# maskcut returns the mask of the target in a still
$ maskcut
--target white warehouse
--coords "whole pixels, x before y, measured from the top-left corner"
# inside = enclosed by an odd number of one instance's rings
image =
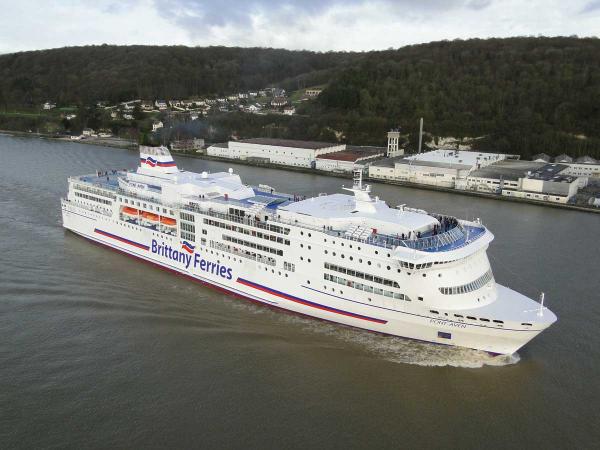
[[[250,160],[290,166],[313,168],[315,167],[317,157],[324,154],[346,150],[346,145],[322,142],[264,138],[254,138],[237,141],[230,141],[226,144],[217,144],[210,146],[207,150],[208,155],[233,159]]]

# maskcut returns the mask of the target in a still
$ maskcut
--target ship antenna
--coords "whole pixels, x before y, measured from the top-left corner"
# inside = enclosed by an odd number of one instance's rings
[[[545,295],[544,292],[541,292],[540,297],[540,306],[538,314],[538,316],[542,316],[543,315],[544,303],[544,299]]]

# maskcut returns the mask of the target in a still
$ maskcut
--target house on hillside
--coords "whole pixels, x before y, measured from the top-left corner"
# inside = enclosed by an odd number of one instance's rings
[[[276,108],[285,106],[288,102],[286,98],[285,97],[277,96],[279,97],[274,97],[272,101],[271,102],[271,106],[275,107]]]
[[[152,125],[152,131],[155,132],[160,129],[164,127],[164,125],[162,121],[154,121]]]
[[[309,97],[317,97],[322,91],[322,89],[318,88],[313,88],[309,89],[306,89],[305,94]]]
[[[168,107],[167,102],[164,100],[156,100],[155,102],[155,106],[160,110],[166,110]]]
[[[293,106],[286,106],[285,108],[284,106],[283,114],[288,115],[294,115],[295,113],[295,107]]]
[[[255,113],[261,110],[262,108],[257,104],[252,104],[246,107],[246,111],[251,113]]]
[[[82,132],[82,136],[87,137],[91,137],[95,136],[95,132],[93,129],[89,128],[84,128]]]
[[[154,110],[154,106],[152,102],[150,101],[142,101],[140,106],[141,106],[142,111],[147,112],[152,111]]]
[[[48,101],[42,105],[44,110],[50,110],[56,108],[56,103]]]

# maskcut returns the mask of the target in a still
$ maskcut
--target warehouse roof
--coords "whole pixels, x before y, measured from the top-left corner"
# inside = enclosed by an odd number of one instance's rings
[[[348,146],[345,150],[324,154],[317,156],[317,159],[325,159],[343,161],[356,161],[360,159],[367,158],[371,158],[376,157],[385,153],[386,149],[382,147],[366,147]]]
[[[518,180],[520,178],[525,177],[528,171],[533,171],[545,165],[545,163],[520,160],[505,160],[493,164],[484,168],[472,171],[469,176],[482,178]]]
[[[284,139],[264,138],[252,138],[233,142],[262,145],[298,148],[317,149],[341,146],[345,148],[345,144],[323,142],[317,141],[308,141]]]

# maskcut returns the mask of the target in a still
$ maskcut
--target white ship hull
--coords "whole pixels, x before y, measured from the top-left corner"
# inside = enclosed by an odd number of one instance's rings
[[[166,236],[146,227],[122,221],[117,217],[63,200],[62,204],[63,224],[65,228],[95,242],[185,276],[220,290],[260,303],[320,319],[385,334],[445,345],[451,345],[486,351],[495,354],[512,354],[552,323],[551,319],[534,324],[527,329],[515,329],[508,322],[501,326],[477,323],[473,324],[447,315],[433,316],[415,302],[399,302],[392,299],[370,303],[365,294],[351,289],[343,289],[327,292],[325,284],[313,281],[310,286],[303,270],[287,272],[277,267],[270,268],[253,260],[241,258],[214,250],[196,243],[194,251],[182,250],[179,236]],[[518,296],[521,300],[520,294],[497,285],[499,295]],[[316,257],[313,263],[316,271],[322,274],[322,258]],[[171,257],[161,252],[161,246],[170,246],[172,250]],[[319,233],[313,230],[313,239],[319,238]]]

